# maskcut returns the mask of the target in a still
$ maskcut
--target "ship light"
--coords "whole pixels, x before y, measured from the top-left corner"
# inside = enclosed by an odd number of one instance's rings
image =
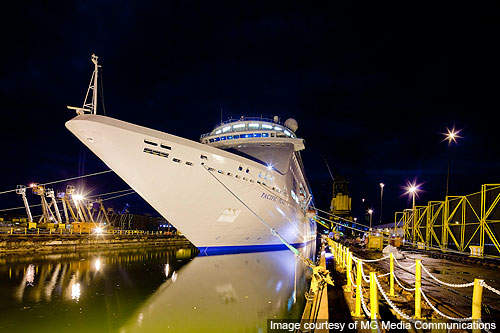
[[[244,123],[240,123],[240,124],[233,125],[233,129],[244,128],[245,126],[245,124]]]
[[[276,127],[275,125],[274,130],[278,131],[282,131],[282,128],[277,126]]]
[[[263,129],[271,129],[274,127],[272,125],[264,124],[262,126]]]
[[[284,129],[284,133],[288,136],[291,136],[291,133],[289,131],[285,130]]]
[[[249,126],[249,128],[259,128],[260,124],[258,123],[250,123]]]
[[[214,133],[216,134],[220,134],[221,132],[221,130],[218,130]]]
[[[101,227],[96,227],[94,230],[95,233],[98,234],[102,234],[103,230],[103,228]]]
[[[271,170],[269,171],[273,170],[273,165],[272,164],[268,164],[267,166],[267,170]]]
[[[231,126],[227,126],[223,128],[222,131],[223,133],[228,132],[231,128]]]

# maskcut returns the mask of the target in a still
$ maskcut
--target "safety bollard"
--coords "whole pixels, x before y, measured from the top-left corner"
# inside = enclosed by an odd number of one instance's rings
[[[60,230],[60,235],[64,234],[63,233],[63,229],[62,228],[58,229]]]
[[[40,230],[41,229],[37,228],[37,235],[39,235]]]
[[[377,285],[375,279],[375,272],[370,272],[370,307],[371,319],[375,321],[378,317],[379,306],[378,305],[378,294]]]
[[[346,269],[347,281],[347,285],[345,291],[347,292],[351,292],[352,290],[351,281],[351,277],[352,259],[352,255],[350,251],[348,249],[347,258],[347,265]]]
[[[12,236],[13,232],[13,228],[10,229],[10,233]]]
[[[343,247],[343,257],[342,259],[343,267],[345,270],[346,264],[346,257],[348,249],[347,247]]]
[[[361,296],[362,291],[361,287],[362,281],[362,262],[360,259],[357,264],[356,285],[356,293],[355,308],[355,312],[354,316],[359,318],[360,316],[361,318],[361,300],[362,294]]]
[[[418,259],[416,260],[415,277],[415,319],[421,319],[421,261],[422,260]]]
[[[24,232],[25,236],[27,233],[27,228],[23,228],[25,229]]]
[[[335,257],[336,263],[338,266],[339,260],[339,244],[337,243],[335,243]]]
[[[482,279],[479,279],[475,278],[474,281],[473,295],[472,304],[472,319],[475,320],[479,320],[481,319],[482,297],[483,286],[481,285]]]
[[[392,297],[396,296],[394,294],[394,256],[392,252],[390,254],[390,296]]]
[[[340,265],[340,246],[337,242],[336,244],[336,266],[339,267]]]

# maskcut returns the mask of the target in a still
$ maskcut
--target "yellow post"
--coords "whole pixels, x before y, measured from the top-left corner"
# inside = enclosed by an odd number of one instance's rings
[[[11,236],[13,233],[13,228],[11,227],[10,232]]]
[[[394,256],[392,252],[390,254],[390,296],[392,297],[396,296],[394,294]]]
[[[422,260],[418,259],[416,260],[415,281],[415,319],[421,319],[421,261]]]
[[[373,320],[377,320],[379,308],[378,303],[378,294],[377,285],[375,279],[375,272],[370,272],[370,305],[371,319]]]
[[[344,247],[342,262],[343,263],[343,267],[345,270],[346,264],[346,258],[348,250],[348,248],[346,247]]]
[[[355,312],[354,316],[359,318],[360,316],[361,318],[361,297],[362,289],[361,291],[362,277],[362,263],[360,259],[357,264],[357,268],[356,283],[357,287],[356,288]]]
[[[25,229],[24,232],[25,236],[27,233],[27,228],[23,228]]]
[[[63,229],[62,228],[59,229],[60,231],[61,236],[63,232]]]
[[[50,227],[49,229],[49,235],[53,234],[52,233],[52,229]]]
[[[346,271],[347,279],[347,285],[345,290],[346,292],[350,292],[352,291],[351,282],[351,277],[352,259],[352,255],[348,250],[347,259],[347,267]]]
[[[37,228],[37,235],[39,235],[39,228]]]
[[[479,320],[481,319],[482,297],[483,285],[482,287],[481,283],[483,280],[475,278],[474,281],[473,297],[472,302],[472,319],[475,320]]]
[[[340,251],[339,244],[337,243],[335,243],[335,250],[336,262],[338,266],[339,260],[339,255]]]

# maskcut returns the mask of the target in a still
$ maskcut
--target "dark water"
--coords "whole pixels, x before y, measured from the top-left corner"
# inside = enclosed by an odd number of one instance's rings
[[[267,318],[299,318],[304,304],[304,293],[310,273],[289,251],[281,251],[200,257],[193,248],[142,248],[133,250],[85,252],[64,255],[24,256],[13,258],[0,258],[0,331],[19,332],[207,332],[265,332]],[[300,250],[307,256],[314,255],[313,245]]]

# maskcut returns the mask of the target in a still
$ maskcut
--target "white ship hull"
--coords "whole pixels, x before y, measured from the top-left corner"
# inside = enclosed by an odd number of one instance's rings
[[[289,244],[301,244],[313,240],[316,235],[315,225],[305,215],[297,200],[285,195],[281,195],[269,187],[257,182],[257,175],[267,170],[264,165],[226,151],[176,136],[99,115],[79,115],[65,124],[68,129],[147,202],[191,241],[197,247],[207,247],[276,246],[282,244],[280,240],[270,232],[269,227],[274,228]],[[290,182],[291,173],[280,174],[275,172],[276,184],[286,184]],[[239,175],[240,166],[250,171]],[[252,211],[263,220],[265,224],[256,217]],[[156,143],[157,147],[150,145]]]

